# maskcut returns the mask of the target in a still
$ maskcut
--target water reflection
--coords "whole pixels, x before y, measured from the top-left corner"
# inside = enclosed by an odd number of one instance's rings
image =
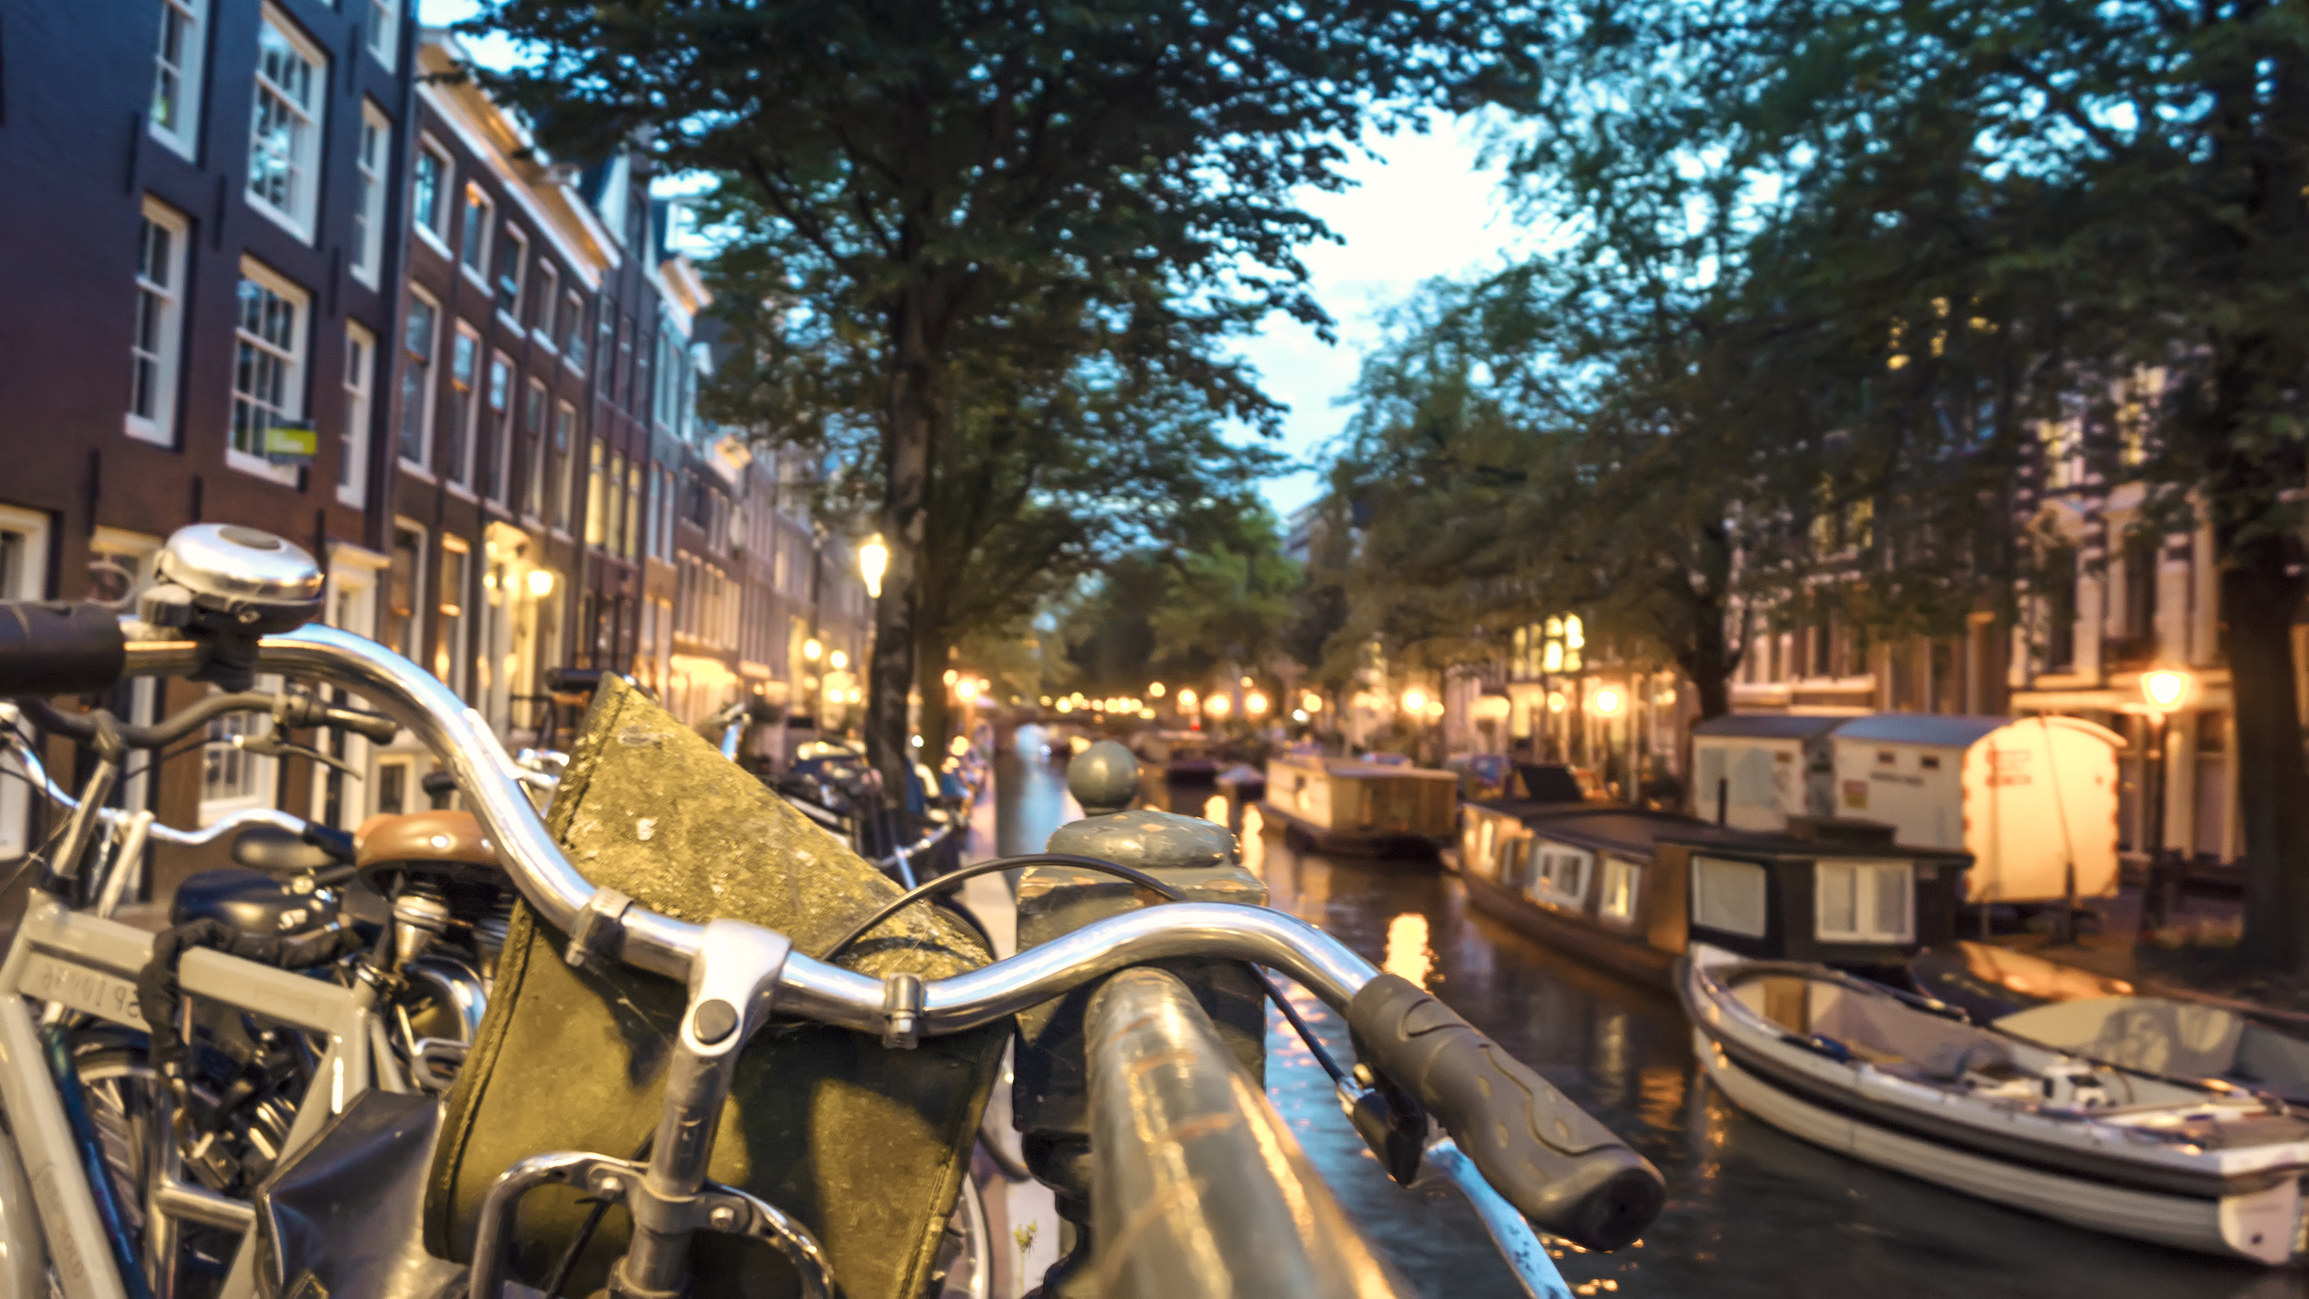
[[[2302,1273],[2235,1266],[2043,1221],[1854,1162],[1767,1128],[1727,1104],[1697,1073],[1689,1028],[1673,999],[1599,972],[1471,911],[1457,879],[1431,867],[1339,860],[1299,852],[1262,828],[1255,811],[1214,803],[1207,786],[1179,791],[1178,804],[1235,827],[1275,906],[1318,924],[1365,957],[1423,983],[1628,1139],[1660,1168],[1669,1185],[1669,1207],[1640,1245],[1609,1256],[1568,1251],[1561,1268],[1579,1293],[1742,1299],[1766,1296],[1938,1297],[2309,1299]],[[1436,1299],[1511,1299],[1521,1293],[1455,1191],[1430,1179],[1406,1190],[1389,1181],[1341,1117],[1328,1079],[1277,1016],[1270,1025],[1269,1095],[1349,1210],[1424,1296]],[[1345,1027],[1316,1000],[1294,989],[1293,1000],[1332,1051],[1349,1052]],[[1055,819],[1026,832],[1005,825],[1005,839],[1039,847]],[[1056,800],[1005,797],[1005,808],[1050,810]],[[1169,806],[1171,795],[1153,781],[1146,802]]]

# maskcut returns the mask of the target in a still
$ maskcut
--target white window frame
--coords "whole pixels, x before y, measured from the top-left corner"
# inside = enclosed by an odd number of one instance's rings
[[[51,519],[44,513],[0,504],[0,534],[15,538],[12,546],[0,547],[0,561],[13,557],[13,563],[0,563],[0,600],[42,600],[48,598],[47,579]],[[19,857],[30,850],[29,831],[30,802],[27,782],[14,760],[0,756],[0,774],[0,786],[0,859]]]
[[[1530,876],[1525,890],[1533,899],[1575,909],[1584,908],[1587,892],[1594,875],[1595,853],[1544,840],[1535,840],[1530,851]]]
[[[514,295],[510,308],[500,300],[498,279],[493,277],[491,283],[492,302],[496,314],[517,332],[524,329],[522,313],[527,301],[527,281],[529,266],[530,238],[509,218],[503,225],[502,238],[509,243],[513,260]],[[496,251],[502,255],[507,249],[502,244]]]
[[[452,463],[441,470],[451,489],[469,497],[472,492],[480,407],[483,399],[487,349],[478,329],[460,317],[454,319],[454,328],[448,343],[448,379],[454,391],[461,390],[468,394],[469,400],[455,404],[450,418],[460,425]],[[460,357],[466,354],[459,345],[470,342],[473,372],[461,383],[458,371]]]
[[[457,216],[459,245],[458,260],[463,273],[476,282],[493,303],[495,293],[489,277],[496,213],[495,202],[477,180],[468,180],[458,196]],[[477,222],[473,210],[477,205],[481,210]]]
[[[492,444],[489,450],[492,472],[488,494],[490,499],[508,506],[514,505],[510,477],[520,395],[519,370],[511,356],[502,351],[491,350],[483,377],[482,390],[483,409],[487,412]],[[504,379],[500,394],[500,375]]]
[[[534,342],[548,352],[558,351],[554,328],[555,316],[561,307],[560,272],[550,257],[540,255],[535,264],[540,283],[531,297],[534,302],[537,319],[529,328]]]
[[[260,53],[250,73],[254,84],[247,182],[242,193],[251,207],[270,218],[304,242],[313,242],[317,218],[330,71],[328,55],[278,9],[267,3],[260,17]],[[286,208],[277,205],[258,190],[259,169],[255,163],[262,139],[257,128],[268,96],[275,97],[304,119],[303,127],[293,135],[290,186]],[[306,65],[310,91],[310,103],[297,103],[286,88],[268,80],[262,70],[261,41],[266,30],[280,37],[291,53]]]
[[[1769,889],[1767,869],[1756,862],[1696,854],[1691,857],[1691,925],[1755,939],[1766,938],[1769,927]]]
[[[375,334],[357,321],[346,321],[345,372],[343,378],[344,398],[341,444],[342,459],[337,494],[340,503],[358,507],[365,505],[370,441],[375,409],[374,396],[378,356]]]
[[[584,294],[576,286],[566,289],[561,326],[565,336],[557,345],[572,373],[583,376],[588,363],[585,346],[587,325]]]
[[[431,313],[431,330],[427,340],[422,393],[414,408],[414,417],[419,420],[420,459],[409,458],[403,437],[403,426],[412,415],[406,387],[410,350],[407,334],[416,313],[405,313],[396,334],[396,363],[392,370],[400,379],[401,396],[403,400],[401,422],[393,430],[397,458],[402,468],[430,479],[441,351],[442,313],[439,303],[426,291],[410,285],[411,300],[423,304]]]
[[[369,27],[365,44],[368,51],[387,72],[393,71],[396,66],[400,25],[400,0],[369,0]]]
[[[560,472],[548,486],[559,494],[547,504],[550,526],[557,535],[567,537],[578,500],[575,480],[583,454],[583,440],[577,428],[577,406],[567,399],[555,402],[552,436],[556,439],[554,451],[548,453],[549,462],[555,453],[559,456]]]
[[[363,99],[360,144],[356,159],[360,190],[355,216],[357,230],[349,270],[355,279],[371,289],[377,287],[382,261],[388,173],[392,156],[391,144],[393,124],[389,116],[371,100]]]
[[[453,155],[429,135],[420,133],[418,152],[412,154],[411,171],[412,225],[418,236],[431,245],[445,258],[452,258],[449,248],[451,222],[458,208],[459,195],[456,185],[456,169]],[[415,206],[417,191],[415,184],[416,168],[420,159],[427,156],[437,163],[439,170],[430,210],[418,211]]]
[[[520,428],[531,440],[531,455],[521,493],[520,511],[531,523],[540,522],[546,517],[550,501],[548,471],[551,461],[551,422],[555,414],[551,395],[542,379],[530,375],[523,389],[520,407]]]
[[[471,685],[471,669],[467,617],[473,612],[468,603],[475,583],[475,561],[471,544],[461,537],[445,532],[440,536],[434,563],[436,571],[435,609],[437,638],[434,652],[433,669],[435,675],[468,702]],[[452,554],[462,556],[460,590],[454,593],[455,601],[442,598]]]
[[[160,80],[172,74],[176,77],[178,121],[173,127],[163,124],[150,108],[146,114],[149,134],[185,159],[196,162],[205,84],[205,39],[209,0],[161,0],[159,7],[161,16],[160,41],[156,44],[153,109],[161,103]],[[165,43],[171,17],[181,20],[182,48],[177,51],[178,63],[169,63]]]
[[[238,413],[243,401],[271,410],[281,424],[294,426],[307,417],[305,395],[309,357],[310,295],[302,288],[252,257],[243,257],[240,264],[241,283],[253,283],[282,300],[292,309],[290,325],[291,342],[285,352],[277,344],[243,328],[240,315],[240,295],[236,288],[233,383],[229,397],[226,458],[230,467],[283,484],[294,484],[298,475],[295,466],[273,464],[262,455],[231,444],[239,424]],[[239,350],[244,346],[254,346],[283,361],[283,402],[275,408],[258,394],[244,393],[239,386]]]
[[[1642,900],[1643,864],[1612,855],[1605,855],[1603,862],[1597,912],[1600,919],[1619,924],[1633,924]]]
[[[123,431],[132,438],[167,447],[176,446],[176,408],[183,351],[184,293],[189,221],[173,209],[149,197],[143,203],[136,285],[138,336],[132,339],[132,365],[151,364],[152,415],[147,416],[136,413],[134,377]],[[146,272],[145,224],[168,232],[170,246],[157,282]],[[158,319],[150,352],[143,346],[146,303],[153,301]]]
[[[393,553],[402,532],[411,533],[415,541],[410,577],[408,638],[400,652],[413,663],[423,664],[422,650],[426,642],[429,585],[427,570],[431,562],[427,526],[415,520],[396,516],[387,532],[387,551],[379,579],[379,601],[375,608],[372,634],[382,643],[382,620],[391,613],[390,606]]]
[[[1822,942],[1906,943],[1913,939],[1915,922],[1914,871],[1912,862],[1894,859],[1824,859],[1814,862],[1815,937]],[[1844,881],[1852,901],[1851,924],[1830,924],[1831,879]],[[1899,925],[1885,925],[1882,909],[1889,881],[1900,904]]]

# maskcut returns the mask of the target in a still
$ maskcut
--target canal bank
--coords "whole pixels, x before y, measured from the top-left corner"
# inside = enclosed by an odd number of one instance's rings
[[[1700,1079],[1688,1026],[1674,1000],[1585,967],[1471,910],[1456,876],[1299,852],[1206,786],[1171,790],[1150,782],[1145,801],[1230,822],[1244,834],[1245,861],[1267,881],[1272,904],[1321,926],[1368,959],[1427,986],[1644,1152],[1668,1179],[1669,1207],[1640,1245],[1611,1256],[1570,1254],[1559,1263],[1576,1292],[1707,1298],[1717,1296],[1951,1296],[2309,1299],[2309,1285],[2298,1271],[2267,1272],[2134,1244],[1999,1208],[1843,1158],[1781,1134],[1739,1113]],[[1510,1299],[1520,1293],[1473,1216],[1444,1184],[1397,1189],[1367,1155],[1339,1112],[1325,1077],[1289,1031],[1271,1022],[1268,1091],[1344,1204],[1428,1299]],[[1003,852],[1039,849],[1049,830],[1077,813],[1064,796],[1064,768],[1029,751],[999,763],[992,830]],[[1345,1029],[1304,994],[1295,999],[1336,1051],[1346,1051]]]

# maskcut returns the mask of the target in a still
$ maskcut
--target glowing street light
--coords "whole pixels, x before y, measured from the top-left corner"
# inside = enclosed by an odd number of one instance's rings
[[[2140,688],[2149,707],[2153,730],[2152,746],[2144,761],[2144,771],[2154,790],[2145,791],[2150,823],[2146,835],[2151,859],[2149,893],[2156,894],[2165,857],[2165,811],[2169,779],[2166,766],[2170,714],[2188,700],[2195,684],[2190,673],[2171,669],[2156,669],[2141,674]],[[2069,915],[2075,914],[2072,900]]]
[[[959,699],[966,703],[973,701],[979,693],[978,682],[972,679],[963,679],[956,683],[954,689]]]
[[[1248,715],[1254,717],[1263,716],[1269,708],[1269,698],[1261,692],[1254,690],[1246,694],[1244,701],[1245,710]]]
[[[835,671],[845,671],[849,664],[849,658],[846,652],[837,649],[832,652],[829,658],[829,667]]]
[[[1205,711],[1215,717],[1224,718],[1232,711],[1232,699],[1226,694],[1217,694],[1209,697],[1205,703]]]
[[[1162,699],[1166,692],[1166,686],[1160,681],[1150,683],[1147,692],[1148,696],[1154,699]]]
[[[1405,689],[1401,697],[1401,706],[1406,713],[1417,714],[1424,713],[1429,699],[1424,691],[1416,687]]]
[[[1311,691],[1303,693],[1300,703],[1300,711],[1310,714],[1315,714],[1321,712],[1323,707],[1323,701],[1320,695]]]
[[[870,597],[878,599],[881,593],[882,579],[888,568],[889,550],[881,535],[877,533],[866,541],[859,549],[858,556],[861,573]]]
[[[814,637],[807,640],[803,647],[803,656],[808,661],[814,663],[820,660],[824,652],[824,648],[821,642]]]
[[[2160,669],[2142,673],[2140,680],[2142,694],[2152,710],[2162,713],[2176,710],[2188,696],[2192,683],[2189,673],[2169,669]]]
[[[1190,712],[1196,708],[1199,696],[1196,691],[1191,688],[1182,688],[1177,694],[1177,702],[1180,709]]]
[[[1562,693],[1557,691],[1550,691],[1547,696],[1546,704],[1549,712],[1554,713],[1563,713],[1568,705],[1567,697]]]
[[[552,594],[556,581],[556,576],[550,569],[531,569],[527,577],[527,587],[531,596],[538,599],[544,599]]]
[[[1593,700],[1594,709],[1600,714],[1607,717],[1617,714],[1623,706],[1623,697],[1616,688],[1606,687],[1597,692]]]

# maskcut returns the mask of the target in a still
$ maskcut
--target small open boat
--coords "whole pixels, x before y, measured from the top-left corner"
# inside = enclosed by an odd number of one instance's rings
[[[2277,1100],[2213,1081],[2192,1084],[2151,1076],[1974,1025],[1940,1004],[1806,963],[1747,960],[1698,944],[1678,969],[1678,992],[1695,1027],[1695,1048],[1712,1082],[1741,1109],[1783,1131],[1850,1156],[1989,1200],[2109,1234],[2276,1265],[2303,1254],[2302,1177],[2309,1172],[2309,1121]]]

